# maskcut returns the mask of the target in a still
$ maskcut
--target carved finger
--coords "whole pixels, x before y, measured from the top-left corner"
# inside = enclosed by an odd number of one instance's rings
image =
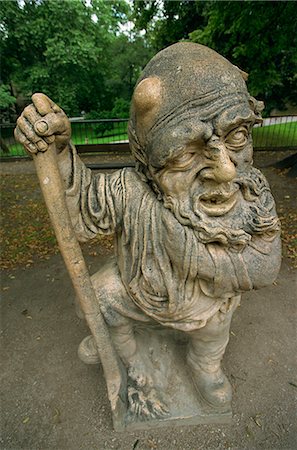
[[[137,415],[140,420],[146,420],[146,415],[144,409],[145,409],[143,404],[138,404],[138,413]]]
[[[161,410],[158,405],[155,404],[150,402],[150,407],[153,415],[154,413],[157,417],[161,417],[163,415]]]
[[[16,127],[15,131],[14,129],[14,134],[17,141],[21,143],[26,149],[29,153],[37,153],[38,151],[38,149],[36,145],[29,141],[25,135],[22,132],[19,127]]]
[[[55,134],[62,134],[66,132],[67,130],[67,125],[68,123],[64,116],[54,113],[50,113],[46,116],[39,120],[34,124],[34,128],[36,132],[39,136],[49,136]]]
[[[33,127],[36,122],[41,119],[42,116],[38,113],[34,105],[32,104],[25,108],[22,114],[23,118],[24,116],[32,126]]]
[[[163,405],[163,406],[162,410],[163,408],[163,413],[166,415],[170,415],[170,411],[168,407],[165,405]]]
[[[135,413],[138,418],[142,417],[141,416],[141,411],[139,403],[137,401],[136,407],[136,411]]]
[[[158,417],[162,417],[170,415],[170,413],[168,409],[162,405],[156,405],[156,403],[153,407],[153,410]]]
[[[32,125],[25,117],[22,116],[18,118],[17,123],[18,128],[20,129],[22,133],[26,136],[29,141],[36,145],[40,151],[45,151],[48,147],[47,143],[42,140],[35,132]]]
[[[32,100],[35,107],[38,112],[41,116],[44,116],[52,112],[56,113],[61,111],[60,107],[54,103],[51,99],[44,94],[40,93],[37,93],[32,96]]]
[[[155,407],[160,411],[164,413],[168,413],[169,415],[169,411],[170,412],[168,407],[167,406],[163,401],[158,400],[154,402],[154,407]]]
[[[129,408],[130,412],[132,415],[136,415],[136,405],[137,407],[136,403],[132,402],[132,404],[130,401],[130,406]]]
[[[143,416],[145,417],[143,418],[148,418],[152,416],[152,414],[149,410],[146,403],[144,403],[141,408],[142,417]]]
[[[142,419],[146,420],[150,418],[154,417],[154,415],[150,407],[150,402],[149,402],[147,397],[143,392],[139,392],[140,406],[140,412]]]
[[[163,403],[154,403],[154,410],[162,415],[169,415],[170,413],[170,412],[167,406]]]
[[[133,388],[128,388],[128,396],[129,406],[130,404],[129,409],[132,414],[136,414],[136,407],[137,405],[135,397],[136,393],[136,390]]]
[[[44,136],[44,140],[49,144],[54,142],[55,140],[55,136],[53,135],[45,137]]]
[[[134,401],[134,407],[132,411],[135,416],[138,417],[139,417],[139,405],[138,401]]]
[[[158,398],[158,395],[155,390],[152,390],[148,397],[148,399],[151,405],[152,410],[159,416],[163,416],[170,415],[170,412],[166,404]]]

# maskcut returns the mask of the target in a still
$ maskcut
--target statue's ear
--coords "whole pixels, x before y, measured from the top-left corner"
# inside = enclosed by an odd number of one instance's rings
[[[240,73],[242,77],[245,82],[248,80],[249,74],[246,72],[245,72],[238,67],[239,66],[234,65],[234,66]]]
[[[155,118],[160,107],[162,99],[162,87],[161,80],[157,77],[150,77],[142,80],[136,87],[133,95],[132,104],[135,116],[137,133],[140,140],[143,141],[146,134],[153,124],[154,124]]]

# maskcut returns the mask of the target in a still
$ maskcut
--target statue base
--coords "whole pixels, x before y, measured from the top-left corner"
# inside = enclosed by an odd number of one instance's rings
[[[146,327],[136,329],[136,334],[138,347],[141,351],[150,370],[156,389],[161,393],[162,399],[170,411],[170,415],[164,417],[159,419],[148,419],[144,420],[131,416],[127,410],[127,407],[122,407],[114,411],[113,418],[114,427],[115,431],[130,431],[181,425],[214,424],[231,423],[232,415],[231,409],[222,411],[211,408],[204,403],[195,387],[191,378],[191,373],[185,359],[187,343],[182,335],[175,331]]]

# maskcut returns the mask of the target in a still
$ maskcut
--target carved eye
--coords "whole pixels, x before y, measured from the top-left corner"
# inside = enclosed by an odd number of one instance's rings
[[[192,165],[195,159],[196,152],[184,152],[184,153],[170,161],[169,165],[171,170],[185,170],[189,169]]]
[[[228,134],[225,139],[225,143],[228,148],[232,150],[241,150],[247,144],[249,136],[249,133],[246,127],[241,126],[241,127],[235,129]]]

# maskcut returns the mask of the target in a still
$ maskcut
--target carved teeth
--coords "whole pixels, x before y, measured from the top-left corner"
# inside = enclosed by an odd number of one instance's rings
[[[224,203],[224,202],[229,200],[230,197],[221,197],[213,196],[215,197],[204,198],[200,198],[200,202],[201,201],[208,204],[217,204]]]
[[[206,212],[210,216],[219,216],[225,214],[230,210],[231,210],[236,203],[237,199],[237,191],[239,190],[234,190],[234,191],[226,193],[219,192],[215,192],[207,194],[201,195],[196,201],[196,207],[199,212],[200,208]]]
[[[199,200],[205,204],[211,205],[220,204],[227,202],[232,198],[234,197],[234,195],[237,191],[238,190],[231,192],[227,193],[217,192],[218,193],[208,194],[202,195]]]

